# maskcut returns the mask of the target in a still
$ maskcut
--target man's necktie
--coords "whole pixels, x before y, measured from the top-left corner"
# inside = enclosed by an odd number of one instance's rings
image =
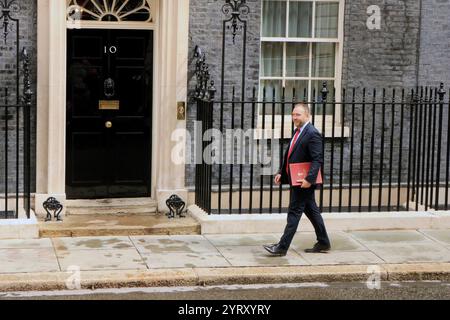
[[[287,174],[289,175],[289,159],[296,143],[300,133],[300,129],[297,129],[297,130],[292,141],[291,145],[289,149],[287,160],[286,169]]]

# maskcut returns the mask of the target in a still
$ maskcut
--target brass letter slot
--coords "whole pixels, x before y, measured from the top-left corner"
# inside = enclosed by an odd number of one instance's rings
[[[119,110],[120,108],[120,101],[118,100],[100,100],[99,103],[99,110]]]

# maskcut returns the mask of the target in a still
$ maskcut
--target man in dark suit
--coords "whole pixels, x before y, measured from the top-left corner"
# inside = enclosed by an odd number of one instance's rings
[[[317,242],[314,247],[305,251],[311,253],[326,252],[331,249],[330,241],[328,237],[324,222],[315,200],[316,179],[323,163],[323,141],[322,136],[314,126],[310,122],[310,112],[309,107],[305,104],[297,104],[293,110],[292,115],[292,119],[296,128],[294,135],[284,156],[281,169],[275,177],[275,182],[277,185],[290,183],[291,187],[291,195],[286,227],[283,235],[277,244],[269,245],[265,245],[264,248],[273,255],[282,256],[286,255],[297,230],[303,211],[307,216],[313,225],[317,238]],[[311,162],[310,170],[306,178],[297,182],[301,182],[301,187],[293,187],[289,169],[289,164],[296,163],[303,163],[305,162]]]

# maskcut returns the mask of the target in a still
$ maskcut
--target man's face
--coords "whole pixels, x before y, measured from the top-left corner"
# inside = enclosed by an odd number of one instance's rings
[[[302,127],[305,123],[309,121],[309,115],[305,112],[304,108],[300,107],[297,107],[293,110],[292,115],[292,119],[294,123],[295,127],[298,127],[296,128]]]

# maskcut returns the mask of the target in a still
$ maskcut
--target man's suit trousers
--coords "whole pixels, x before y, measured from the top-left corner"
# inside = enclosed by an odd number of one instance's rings
[[[315,200],[315,188],[314,186],[308,189],[303,189],[296,187],[295,188],[291,187],[291,193],[290,204],[287,219],[287,224],[283,235],[279,243],[280,247],[287,250],[289,248],[297,230],[301,217],[304,212],[314,227],[318,242],[325,245],[330,245],[330,243],[322,216]]]

